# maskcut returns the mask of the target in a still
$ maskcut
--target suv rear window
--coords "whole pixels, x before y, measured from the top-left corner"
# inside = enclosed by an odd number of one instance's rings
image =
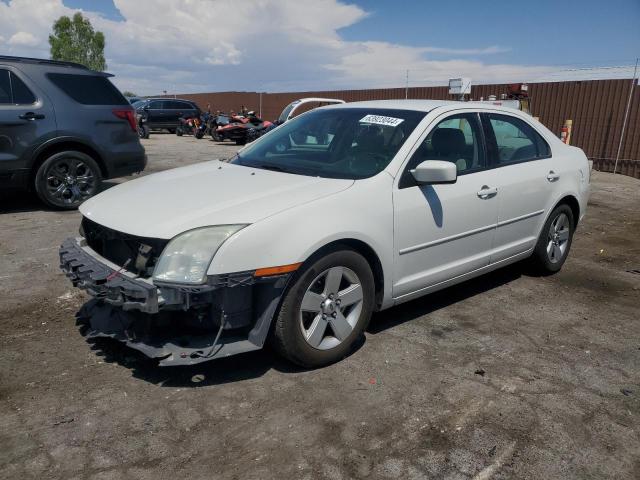
[[[47,75],[50,80],[70,97],[79,103],[87,105],[129,105],[128,101],[106,77],[101,76],[49,73]]]

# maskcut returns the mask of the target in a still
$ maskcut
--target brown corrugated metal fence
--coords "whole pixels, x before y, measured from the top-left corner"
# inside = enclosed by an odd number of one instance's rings
[[[571,144],[582,148],[594,163],[596,169],[611,171],[619,144],[623,120],[631,83],[631,79],[530,83],[531,113],[552,131],[558,134],[565,119],[573,120]],[[186,94],[178,96],[196,101],[204,110],[209,102],[212,110],[237,111],[243,105],[252,110],[261,111],[264,119],[275,119],[286,105],[297,98],[308,97],[320,97],[339,98],[348,102],[379,99],[405,99],[405,88],[381,89],[277,93],[237,92]],[[640,89],[636,86],[632,100],[618,170],[640,179]],[[413,87],[408,89],[408,97],[415,99],[452,99],[446,86],[436,87]],[[507,92],[507,84],[477,85],[472,87],[471,98],[478,99]]]

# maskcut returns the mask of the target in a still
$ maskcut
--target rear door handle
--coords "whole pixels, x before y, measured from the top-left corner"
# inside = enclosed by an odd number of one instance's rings
[[[550,171],[546,177],[549,182],[553,182],[557,181],[560,177],[560,175],[555,173],[554,171]]]
[[[477,192],[477,196],[482,199],[488,199],[493,197],[497,195],[498,191],[498,189],[494,187],[494,188],[489,187],[485,185],[481,187],[481,190]]]
[[[33,112],[27,112],[27,113],[20,115],[19,116],[20,119],[26,120],[30,120],[30,121],[38,119],[44,119],[46,115],[42,114],[37,114]]]

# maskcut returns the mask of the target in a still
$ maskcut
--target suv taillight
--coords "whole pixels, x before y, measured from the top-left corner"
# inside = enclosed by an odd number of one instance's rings
[[[113,109],[113,114],[117,117],[122,119],[127,120],[133,132],[137,132],[136,119],[135,111],[131,108],[124,108],[122,109]]]

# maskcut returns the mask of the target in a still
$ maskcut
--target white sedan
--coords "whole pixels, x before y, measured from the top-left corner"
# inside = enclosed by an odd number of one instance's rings
[[[161,365],[190,364],[261,348],[268,338],[287,359],[307,367],[322,366],[345,357],[366,328],[373,313],[527,258],[542,272],[558,272],[567,258],[576,226],[585,213],[590,186],[588,159],[580,149],[563,144],[545,127],[521,111],[480,103],[411,100],[351,103],[314,109],[288,122],[248,146],[229,162],[211,161],[151,175],[116,186],[82,204],[81,237],[66,240],[60,249],[61,267],[74,284],[96,297],[83,311],[87,336],[109,336],[160,360]]]

